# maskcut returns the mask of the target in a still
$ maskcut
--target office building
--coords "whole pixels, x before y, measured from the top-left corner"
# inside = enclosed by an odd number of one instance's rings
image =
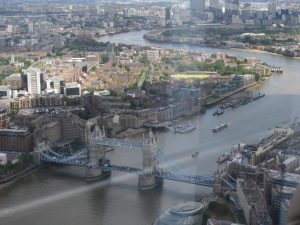
[[[64,89],[64,95],[68,97],[80,97],[81,95],[81,88],[80,84],[79,84],[75,82],[71,83],[66,83]]]
[[[6,86],[11,86],[12,89],[20,89],[22,86],[22,81],[21,74],[17,73],[19,74],[12,74],[4,79],[3,81],[2,79],[2,84]]]
[[[225,12],[227,13],[231,13],[235,14],[239,12],[240,8],[240,0],[225,0]]]
[[[210,5],[210,8],[216,9],[220,9],[221,8],[221,4],[220,4],[219,0],[211,0],[209,1]]]
[[[58,94],[61,93],[61,87],[63,86],[64,82],[63,78],[62,78],[58,75],[56,75],[46,80],[46,87],[47,85],[46,92],[49,93],[54,93]]]
[[[5,109],[1,109],[0,107],[0,129],[7,128],[8,122],[8,117],[7,113]]]
[[[0,151],[4,151],[23,152],[28,152],[33,150],[33,134],[26,130],[12,129],[0,129]]]
[[[33,33],[34,31],[34,25],[31,21],[28,25],[28,31],[29,33]]]
[[[271,225],[272,223],[271,219],[268,214],[268,209],[262,193],[260,189],[256,184],[254,181],[250,180],[238,179],[237,182],[237,193],[241,207],[243,210],[245,218],[247,224],[256,225],[260,225],[262,224],[267,225]]]
[[[157,50],[151,50],[147,51],[147,59],[151,62],[156,62],[160,60],[159,51]]]
[[[29,68],[25,73],[27,77],[27,90],[29,94],[34,95],[40,95],[41,93],[41,73],[39,69],[35,68]]]
[[[276,16],[276,4],[272,3],[271,3],[269,4],[268,5],[268,14],[271,15],[272,15],[273,20]]]
[[[165,17],[166,27],[171,27],[171,8],[170,7],[166,7],[165,12]]]
[[[0,99],[1,97],[10,98],[11,94],[11,90],[10,90],[9,86],[0,86]]]
[[[208,218],[207,225],[241,225],[243,224],[239,224],[232,222],[223,220],[209,219]]]
[[[190,9],[194,11],[204,11],[205,9],[205,0],[190,0]]]
[[[0,153],[0,165],[5,166],[6,165],[8,160],[7,159],[7,154],[3,153]]]
[[[279,224],[280,225],[286,225],[287,223],[288,210],[290,205],[290,200],[282,200],[281,202],[280,209]]]

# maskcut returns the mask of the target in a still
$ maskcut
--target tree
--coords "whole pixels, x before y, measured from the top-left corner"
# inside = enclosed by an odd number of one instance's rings
[[[96,66],[93,66],[90,70],[90,72],[95,72],[97,70]]]
[[[22,153],[19,158],[19,161],[20,163],[23,168],[28,166],[33,163],[33,158],[31,154],[29,153]]]
[[[75,151],[78,150],[83,147],[84,144],[81,139],[77,137],[78,138],[74,138],[73,142],[71,144],[72,147]]]
[[[104,64],[110,61],[110,56],[109,58],[108,54],[105,54],[105,53],[101,55],[101,59],[103,64]]]
[[[14,109],[12,110],[8,113],[8,117],[11,118],[9,119],[13,121],[18,113],[20,111],[18,110]]]

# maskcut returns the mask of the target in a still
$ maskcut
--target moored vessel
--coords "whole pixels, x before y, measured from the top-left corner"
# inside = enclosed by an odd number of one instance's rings
[[[224,123],[226,124],[222,124],[212,129],[213,132],[218,132],[228,127],[228,123]]]
[[[196,129],[196,126],[190,125],[192,124],[188,124],[186,125],[180,125],[175,127],[174,132],[177,133],[182,134],[193,131]]]

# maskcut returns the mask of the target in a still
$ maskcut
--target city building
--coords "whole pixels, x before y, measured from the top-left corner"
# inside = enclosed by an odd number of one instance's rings
[[[3,153],[0,153],[0,165],[5,166],[7,163],[7,154]]]
[[[28,22],[28,31],[29,33],[33,33],[34,31],[34,25],[31,21],[29,24]]]
[[[10,98],[11,96],[11,91],[9,87],[10,86],[0,86],[0,99],[1,97]]]
[[[285,200],[281,201],[280,209],[279,224],[280,225],[286,225],[287,223],[288,210],[290,205],[290,200]]]
[[[80,97],[81,95],[81,85],[76,82],[72,82],[74,83],[65,83],[64,91],[64,95],[68,97]]]
[[[7,29],[6,29],[8,33],[12,33],[16,32],[16,27],[13,25],[9,24],[8,26],[7,24]]]
[[[220,4],[219,0],[211,0],[209,1],[210,7],[211,8],[216,9],[220,9],[221,8],[221,4]]]
[[[0,129],[0,151],[9,152],[7,151],[18,152],[29,152],[33,150],[33,135],[28,130],[16,129]]]
[[[59,76],[60,75],[56,75],[46,80],[46,87],[47,85],[46,91],[47,93],[51,93],[51,92],[55,93],[59,94],[57,93],[62,93],[62,89],[64,84],[64,79]]]
[[[0,129],[7,128],[9,119],[7,113],[5,109],[0,108]]]
[[[194,11],[204,11],[205,9],[205,0],[190,0],[190,9]]]
[[[166,27],[171,27],[171,8],[170,7],[166,7],[165,12],[165,19]]]
[[[22,81],[21,74],[17,73],[18,74],[12,74],[4,79],[1,83],[3,84],[1,85],[9,86],[13,89],[20,89],[22,86]]]
[[[272,19],[275,19],[276,15],[276,4],[274,3],[269,3],[268,6],[268,11],[269,15],[273,16],[272,17]]]
[[[76,115],[69,113],[63,113],[59,115],[58,118],[60,125],[60,131],[62,135],[62,138],[66,141],[72,141],[77,138],[79,138],[81,141],[86,142],[86,137],[87,139],[86,132],[86,125],[87,121],[80,118]]]
[[[244,214],[247,224],[256,225],[262,225],[260,224],[268,225],[272,225],[272,221],[268,214],[268,209],[262,193],[260,189],[255,183],[255,182],[251,180],[237,179],[237,197],[238,195],[240,205],[243,210]]]
[[[225,0],[225,13],[227,14],[231,14],[238,15],[240,10],[240,0]]]
[[[238,224],[233,222],[221,220],[212,219],[208,219],[207,224],[208,225],[241,225],[243,224]]]
[[[25,71],[25,74],[27,78],[27,90],[29,94],[36,96],[41,94],[41,73],[39,69],[35,68],[30,68]]]
[[[53,122],[50,122],[46,124],[41,128],[37,128],[34,133],[34,137],[35,139],[48,140],[50,145],[54,145],[59,142],[62,138],[61,130],[61,126],[59,122],[57,121]]]
[[[292,187],[288,187],[279,185],[274,185],[271,191],[271,201],[270,214],[273,220],[274,225],[275,224],[278,224],[280,220],[283,220],[287,218],[285,217],[284,219],[283,215],[288,213],[284,212],[286,205],[285,201],[287,201],[291,200],[292,197],[294,192],[295,192],[296,188]]]
[[[156,62],[160,60],[159,51],[157,50],[151,50],[147,51],[147,59],[151,62]]]
[[[265,170],[264,179],[264,199],[265,197],[267,203],[270,207],[270,213],[274,222],[278,223],[280,219],[279,216],[280,211],[281,203],[284,200],[290,200],[296,188],[300,182],[300,175],[286,172],[287,173],[282,173],[282,171],[270,170],[266,171]]]

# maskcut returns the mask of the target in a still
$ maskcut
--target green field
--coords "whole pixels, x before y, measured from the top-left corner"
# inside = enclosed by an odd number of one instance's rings
[[[172,78],[177,79],[207,79],[211,76],[203,74],[202,74],[174,74],[176,75],[171,75]]]

